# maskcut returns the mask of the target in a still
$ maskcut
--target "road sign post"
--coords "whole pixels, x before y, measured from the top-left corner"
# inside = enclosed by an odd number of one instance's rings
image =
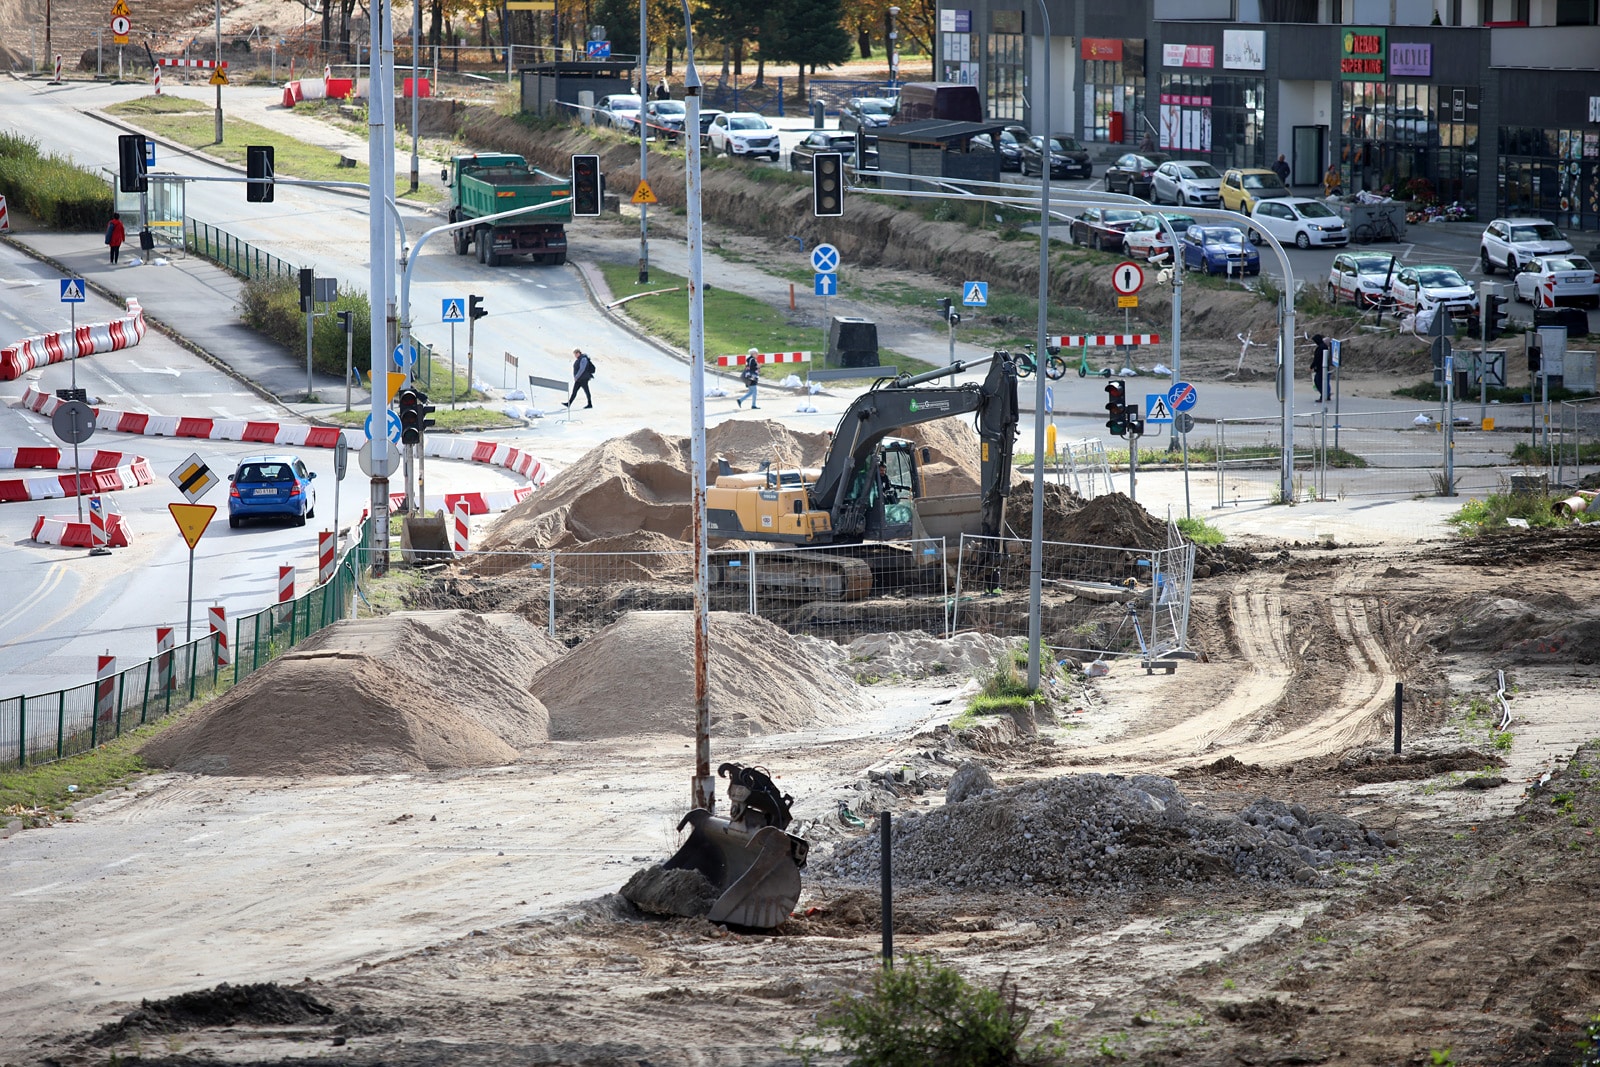
[[[194,584],[194,558],[196,546],[208,527],[217,510],[215,506],[191,503],[183,504],[172,503],[168,506],[189,549],[185,629],[185,643],[192,639],[192,611]]]
[[[345,477],[348,466],[348,445],[342,430],[335,443],[334,453],[335,471],[336,475],[333,520],[332,528],[336,539],[339,531],[340,488]]]
[[[69,400],[59,405],[52,417],[52,425],[59,439],[69,442],[73,445],[74,479],[74,495],[77,502],[77,517],[79,522],[83,521],[83,510],[79,445],[90,438],[96,429],[94,410],[80,400]]]

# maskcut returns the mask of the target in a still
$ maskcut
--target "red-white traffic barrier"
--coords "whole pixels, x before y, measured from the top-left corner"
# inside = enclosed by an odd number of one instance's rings
[[[447,493],[442,496],[444,510],[452,515],[458,504],[465,507],[469,515],[497,513],[508,510],[532,493],[533,487],[521,487],[509,490],[471,493]],[[405,500],[404,493],[391,494],[391,508],[397,510],[403,507]]]
[[[105,518],[106,525],[104,541],[96,541],[94,532],[89,522],[79,522],[72,516],[40,516],[36,519],[30,536],[34,542],[65,547],[92,548],[99,544],[115,547],[127,547],[129,543],[126,528],[121,515],[110,511]]]
[[[7,233],[11,232],[11,228],[6,198],[0,194],[0,233]]]
[[[95,706],[97,719],[103,722],[109,722],[113,719],[115,710],[115,694],[116,660],[109,652],[97,657],[96,694]]]
[[[89,522],[93,547],[103,547],[109,544],[106,513],[103,508],[101,497],[93,497],[88,501],[89,511]]]
[[[278,592],[277,603],[282,604],[292,602],[295,595],[295,566],[284,564],[278,568]]]
[[[470,528],[468,506],[464,501],[458,500],[452,505],[451,511],[452,519],[452,548],[455,555],[462,556],[468,551]]]
[[[336,567],[336,550],[337,538],[335,533],[331,531],[320,531],[318,535],[318,584],[325,584],[332,580]]]
[[[155,480],[146,458],[127,453],[98,450],[79,458],[87,463],[81,472],[7,478],[0,478],[0,502],[50,499],[109,492],[150,484]],[[68,459],[61,449],[40,447],[0,448],[0,469],[32,469],[59,470]]]
[[[1064,335],[1049,339],[1062,348],[1136,346],[1160,344],[1161,339],[1159,334],[1122,334],[1118,335]]]
[[[342,433],[349,447],[356,450],[367,441],[361,430],[254,421],[164,416],[96,408],[96,422],[99,430],[150,436],[253,442],[269,445],[332,449]],[[551,472],[533,454],[502,442],[474,440],[441,435],[425,439],[425,454],[431,457],[457,459],[501,467],[526,478],[535,486],[543,485]],[[21,402],[27,408],[48,418],[62,402],[55,395],[28,387]],[[3,466],[4,450],[0,450],[0,466]]]
[[[225,608],[219,605],[213,605],[208,610],[208,617],[211,635],[215,638],[216,646],[216,666],[221,667],[227,667],[231,661],[228,643]]]
[[[180,59],[162,58],[158,60],[159,66],[168,67],[207,69],[228,68],[228,60],[186,59]]]
[[[156,661],[158,694],[173,691],[175,674],[174,667],[175,629],[171,627],[158,627],[156,631],[157,643],[157,654]]]
[[[147,330],[142,309],[136,299],[128,298],[126,302],[128,315],[109,323],[91,324],[24,339],[0,349],[0,380],[15,380],[30,370],[73,358],[74,351],[79,358],[96,353],[124,349],[139,344]]]
[[[789,352],[755,353],[759,364],[797,363],[810,361],[812,353],[807,350],[797,352]],[[717,357],[717,365],[725,367],[744,365],[749,354],[742,355],[725,355]]]

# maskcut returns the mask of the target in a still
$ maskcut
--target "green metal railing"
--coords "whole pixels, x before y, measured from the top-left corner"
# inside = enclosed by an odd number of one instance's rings
[[[298,268],[252,245],[217,227],[191,219],[187,223],[185,234],[186,247],[190,253],[209,260],[248,279],[267,278],[281,276],[294,278],[297,274]]]
[[[216,635],[204,636],[94,682],[42,694],[0,699],[0,767],[24,767],[50,762],[89,751],[127,732],[229,687],[318,630],[347,615],[356,598],[361,578],[360,562],[368,557],[371,522],[363,524],[360,539],[345,550],[332,579],[294,600],[235,620],[231,664],[223,662]]]

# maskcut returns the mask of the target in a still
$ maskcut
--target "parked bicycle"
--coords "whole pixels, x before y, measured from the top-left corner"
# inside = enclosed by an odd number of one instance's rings
[[[1353,234],[1353,239],[1359,244],[1369,244],[1375,241],[1386,240],[1398,240],[1399,234],[1397,228],[1391,219],[1385,215],[1376,215],[1369,221],[1357,226]]]
[[[1066,363],[1059,355],[1060,349],[1056,346],[1047,346],[1047,360],[1045,366],[1045,377],[1052,381],[1064,378],[1067,371]],[[1019,378],[1027,378],[1032,376],[1036,369],[1035,348],[1034,344],[1028,344],[1023,353],[1017,353],[1014,358]]]

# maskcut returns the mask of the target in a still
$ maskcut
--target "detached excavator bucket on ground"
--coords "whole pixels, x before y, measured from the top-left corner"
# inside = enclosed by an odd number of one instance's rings
[[[663,866],[664,870],[697,870],[718,893],[706,917],[712,921],[756,929],[772,929],[786,920],[797,903],[801,888],[800,870],[804,868],[809,846],[805,840],[787,832],[793,797],[782,794],[765,771],[726,762],[718,767],[718,775],[728,779],[729,816],[721,818],[700,807],[690,811],[678,825],[694,827],[681,848]]]

